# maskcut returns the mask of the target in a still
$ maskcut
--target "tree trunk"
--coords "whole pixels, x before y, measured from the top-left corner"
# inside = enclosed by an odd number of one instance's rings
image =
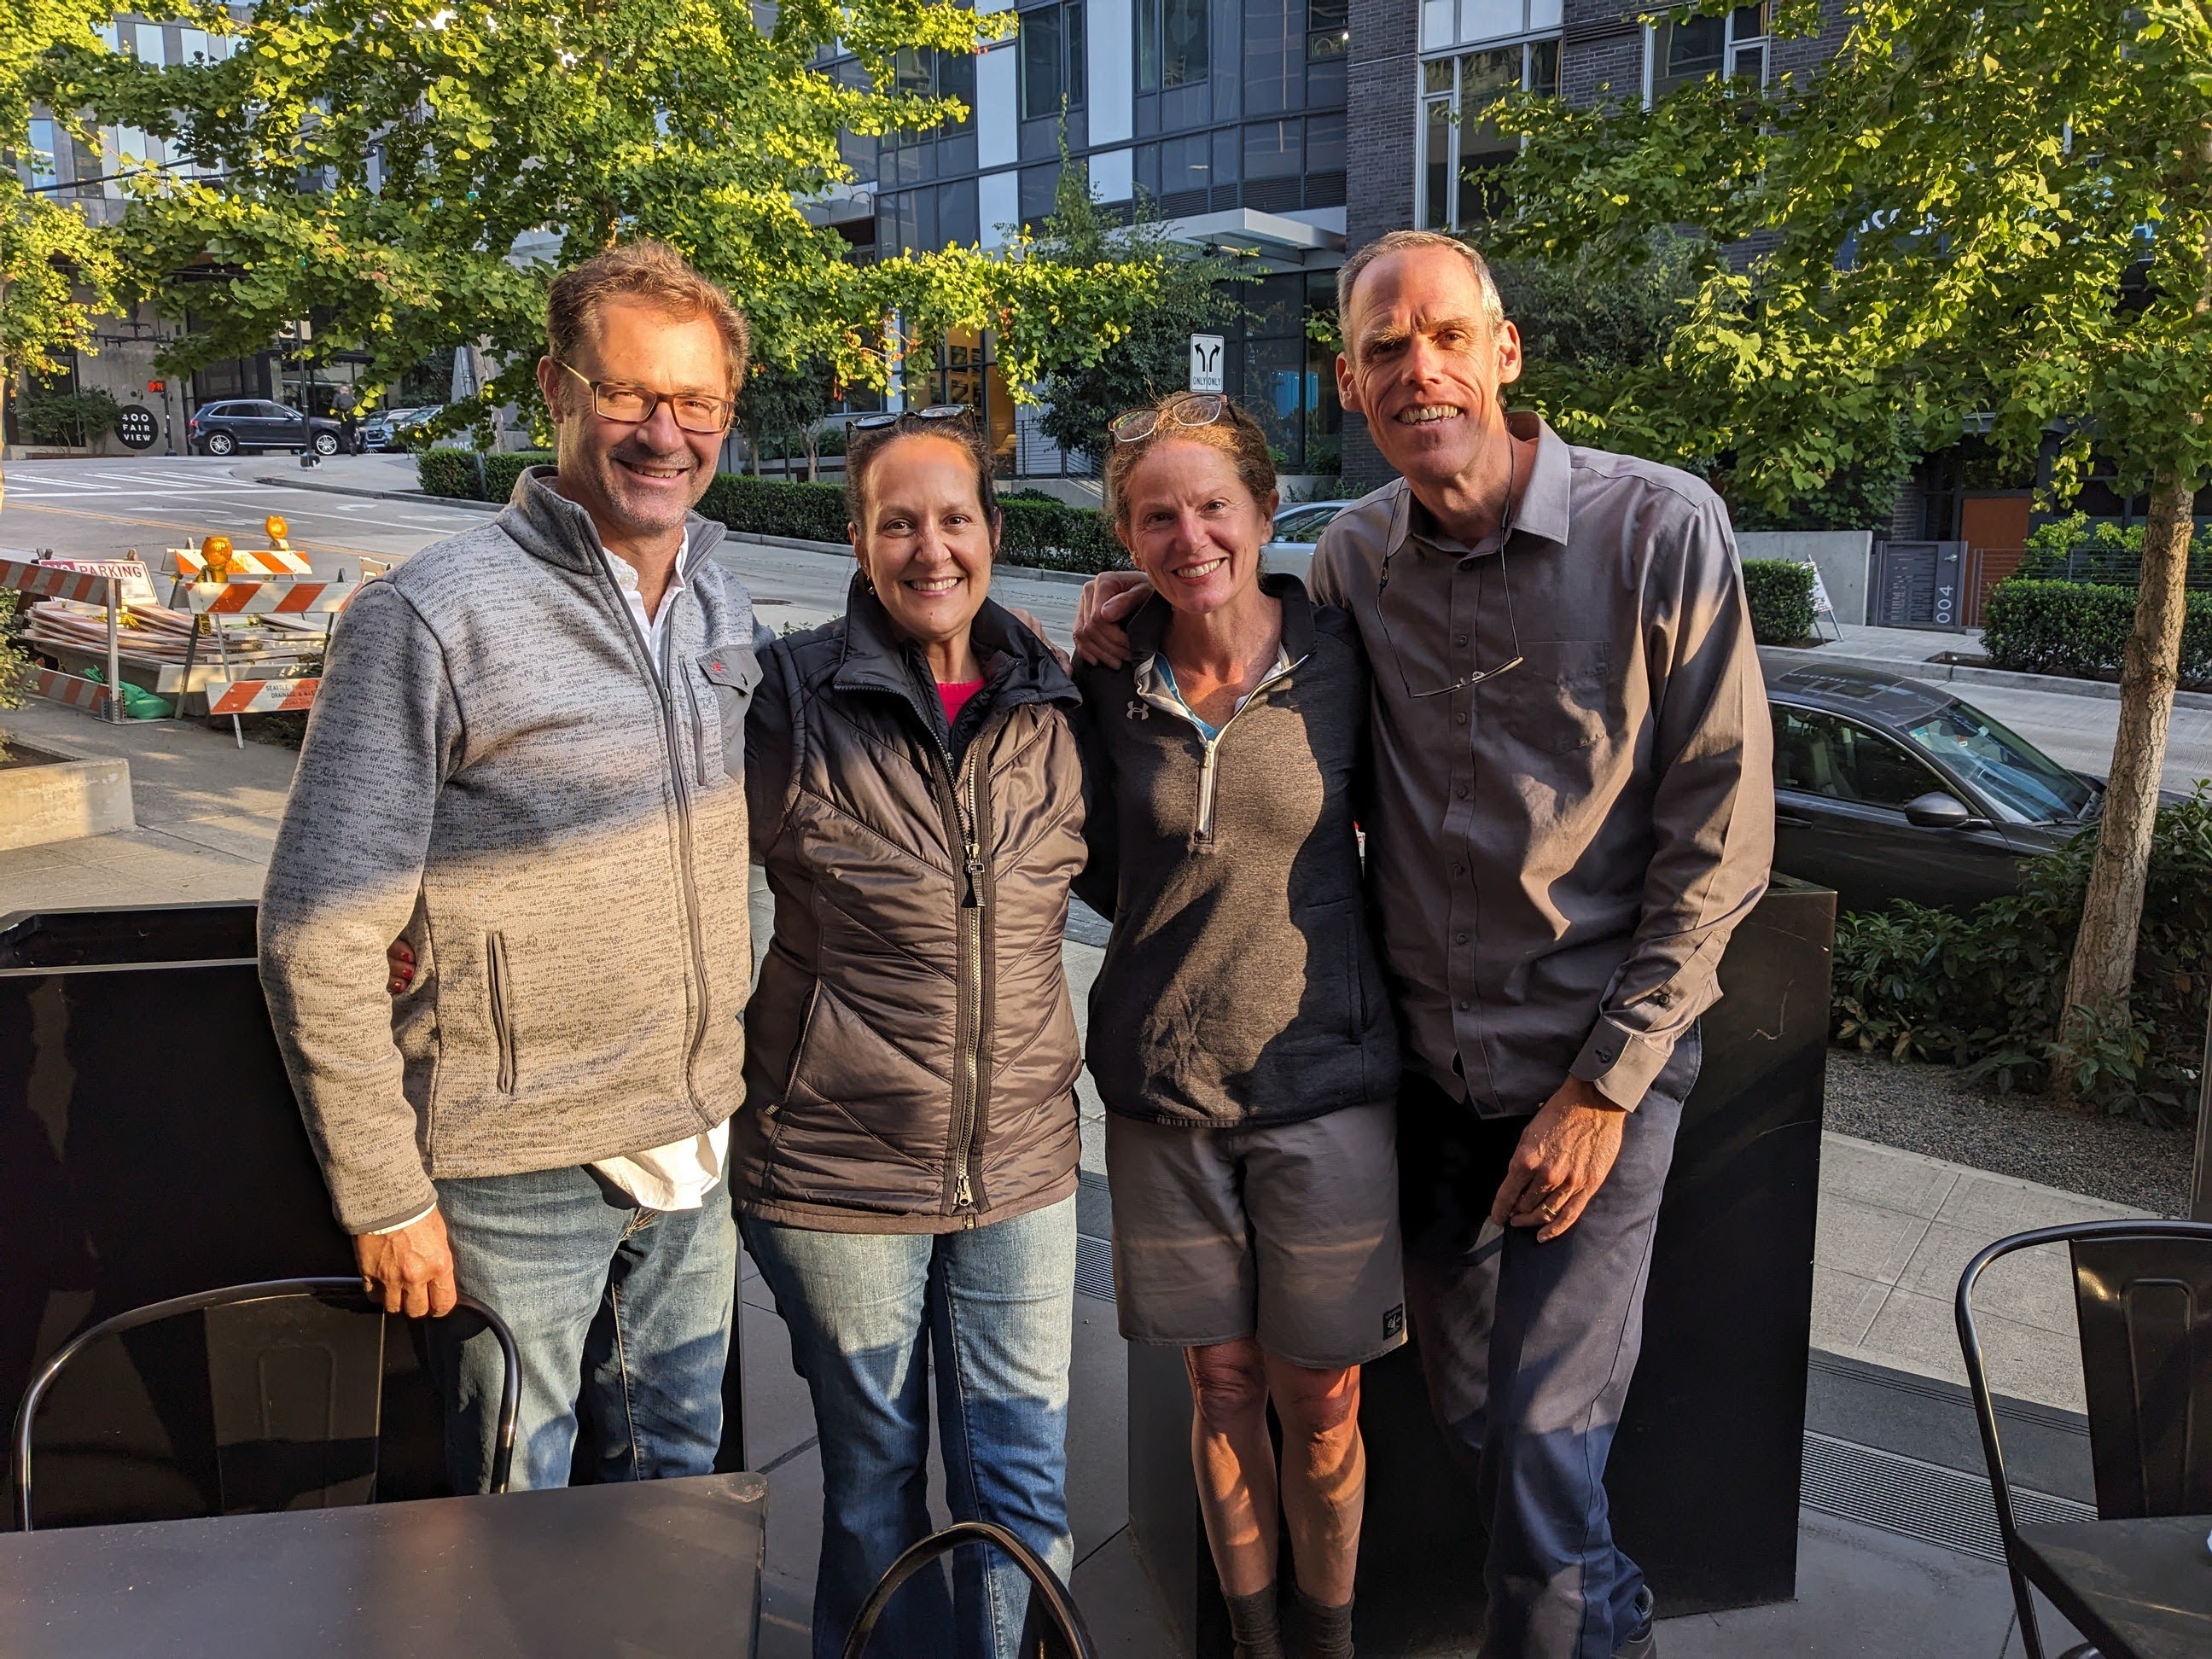
[[[2059,1038],[2059,1064],[2054,1068],[2054,1091],[2063,1103],[2075,1104],[2079,1091],[2071,1059],[2083,1034],[2084,1017],[2106,1024],[2124,1019],[2128,1011],[2154,821],[2174,696],[2185,611],[2185,576],[2194,520],[2191,481],[2170,471],[2156,479],[2144,541],[2139,600],[2124,653],[2118,727],[2093,866],[2069,971]]]
[[[820,434],[817,428],[811,425],[805,428],[804,441],[806,463],[806,477],[809,483],[818,483],[818,465]]]

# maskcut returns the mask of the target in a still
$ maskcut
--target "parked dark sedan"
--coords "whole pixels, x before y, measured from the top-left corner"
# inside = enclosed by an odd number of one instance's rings
[[[2069,770],[1973,706],[1925,683],[1839,666],[1797,668],[1767,680],[1776,740],[1777,870],[1836,890],[1844,911],[1877,911],[1896,899],[1961,910],[2017,889],[2023,860],[2059,848],[2098,816],[2102,783]]]
[[[347,447],[343,427],[337,420],[308,415],[284,404],[264,399],[229,399],[200,405],[187,422],[190,447],[210,456],[227,456],[238,452],[270,449],[312,450],[319,456],[335,456]]]

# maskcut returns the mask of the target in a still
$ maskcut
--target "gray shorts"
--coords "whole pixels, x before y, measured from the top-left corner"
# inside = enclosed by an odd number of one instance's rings
[[[1269,1353],[1313,1370],[1362,1364],[1400,1346],[1405,1339],[1395,1103],[1361,1105],[1285,1126],[1212,1129],[1156,1125],[1108,1113],[1106,1150],[1113,1213],[1113,1253],[1121,1334],[1131,1340],[1193,1347],[1255,1337]]]

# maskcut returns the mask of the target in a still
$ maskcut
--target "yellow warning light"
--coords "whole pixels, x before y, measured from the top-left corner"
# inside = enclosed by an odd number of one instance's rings
[[[233,544],[228,537],[217,534],[204,538],[200,549],[205,574],[215,580],[222,580],[227,574],[234,561]]]
[[[264,520],[264,529],[273,546],[283,546],[289,531],[287,520],[280,515],[270,514]]]

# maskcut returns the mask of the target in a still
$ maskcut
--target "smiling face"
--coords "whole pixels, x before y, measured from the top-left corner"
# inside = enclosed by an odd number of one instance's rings
[[[1177,611],[1202,614],[1224,607],[1255,584],[1278,499],[1274,495],[1258,500],[1239,477],[1235,462],[1224,450],[1198,440],[1170,437],[1156,441],[1119,486],[1127,516],[1120,528],[1134,562]]]
[[[1364,414],[1382,455],[1421,494],[1453,489],[1477,475],[1506,430],[1499,389],[1521,377],[1521,341],[1511,322],[1492,323],[1486,307],[1482,289],[1468,260],[1449,248],[1415,246],[1387,253],[1358,274],[1344,321],[1347,350],[1336,360],[1340,397],[1345,409]]]
[[[598,308],[582,341],[568,359],[573,375],[549,358],[538,365],[539,384],[556,426],[557,476],[562,491],[586,508],[611,546],[675,536],[713,479],[723,434],[688,432],[678,427],[665,398],[641,424],[611,421],[595,413],[593,392],[576,378],[660,392],[727,399],[731,394],[731,367],[720,332],[707,316],[676,317],[651,306],[615,301]]]
[[[926,647],[963,640],[987,597],[999,526],[985,514],[973,455],[956,441],[922,434],[895,437],[873,456],[866,474],[863,518],[848,526],[856,556],[898,632]]]

